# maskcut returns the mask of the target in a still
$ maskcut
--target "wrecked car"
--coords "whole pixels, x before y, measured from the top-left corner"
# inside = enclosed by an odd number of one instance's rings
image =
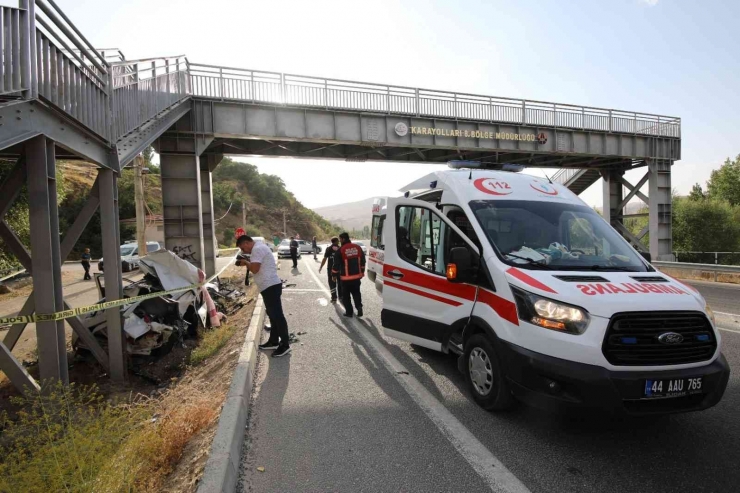
[[[212,294],[219,294],[219,281],[175,293],[164,293],[169,290],[202,283],[206,277],[201,270],[169,251],[163,249],[151,253],[139,260],[139,266],[144,278],[135,282],[124,278],[123,297],[130,298],[160,292],[165,294],[143,300],[135,301],[121,307],[127,352],[132,355],[162,355],[168,353],[177,342],[196,335],[198,327],[217,327],[225,316],[222,304],[213,301]],[[82,323],[96,336],[102,347],[107,348],[107,323],[105,310],[99,310],[81,316]],[[99,304],[106,300],[103,274],[95,274],[95,280],[100,296]],[[75,349],[86,349],[82,340],[76,338],[73,342]],[[228,294],[234,296],[231,290]]]

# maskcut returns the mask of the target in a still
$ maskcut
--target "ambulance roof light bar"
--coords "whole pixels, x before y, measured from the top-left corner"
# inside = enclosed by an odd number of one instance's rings
[[[524,170],[526,167],[518,164],[506,163],[499,164],[497,163],[482,163],[481,161],[463,160],[453,160],[447,162],[449,168],[456,169],[499,169],[503,171],[520,172]]]

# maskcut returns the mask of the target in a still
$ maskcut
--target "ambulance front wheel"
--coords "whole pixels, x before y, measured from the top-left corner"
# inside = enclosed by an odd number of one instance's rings
[[[464,365],[467,382],[473,398],[480,406],[487,410],[500,411],[509,409],[513,404],[513,398],[507,381],[505,377],[493,346],[489,339],[483,334],[475,334],[466,342],[464,354]]]

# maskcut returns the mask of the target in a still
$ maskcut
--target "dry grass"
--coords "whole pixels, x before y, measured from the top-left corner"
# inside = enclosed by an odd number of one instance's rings
[[[232,325],[226,325],[204,333],[199,344],[192,352],[189,360],[191,365],[198,365],[215,354],[229,341],[236,331],[236,327]]]
[[[162,397],[149,403],[150,417],[144,426],[127,438],[116,457],[111,457],[99,475],[96,491],[142,491],[153,492],[160,491],[167,475],[171,473],[180,458],[185,447],[191,438],[218,418],[221,399],[214,399],[203,384],[203,388],[183,387],[169,391]]]
[[[159,492],[165,478],[173,469],[189,440],[217,418],[221,400],[216,399],[203,388],[197,389],[191,385],[176,388],[155,399],[136,398],[126,403],[113,404],[104,402],[94,388],[65,387],[60,385],[47,394],[19,400],[25,407],[15,422],[5,420],[0,468],[0,492],[46,493],[50,491],[98,492],[143,491]]]

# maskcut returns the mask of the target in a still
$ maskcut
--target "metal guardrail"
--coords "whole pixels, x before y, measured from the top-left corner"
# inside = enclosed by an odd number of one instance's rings
[[[723,273],[726,274],[740,274],[740,266],[735,266],[711,264],[685,263],[686,262],[674,262],[654,261],[650,263],[655,267],[659,268],[667,268],[679,270],[690,270],[710,272],[714,273],[714,282],[718,282],[718,275]]]
[[[641,113],[529,100],[507,98],[333,79],[188,63],[193,95],[206,98],[348,110],[429,117],[453,118],[520,125],[544,126],[673,137],[680,137],[680,118]]]
[[[671,268],[681,270],[701,270],[710,272],[727,273],[736,273],[740,274],[740,266],[719,265],[713,264],[704,264],[692,263],[676,262],[654,261],[650,263],[656,267]]]

